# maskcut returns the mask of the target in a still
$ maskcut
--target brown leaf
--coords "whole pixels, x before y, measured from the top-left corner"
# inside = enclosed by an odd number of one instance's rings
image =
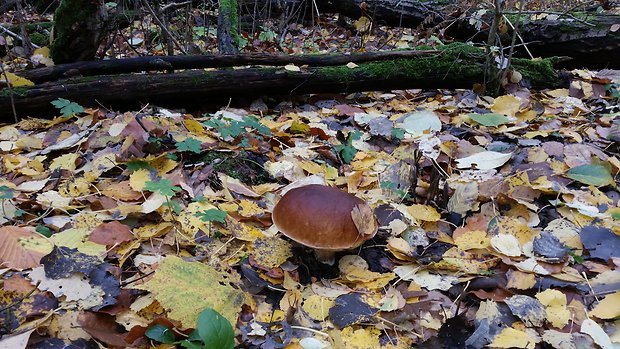
[[[89,236],[89,240],[95,243],[108,246],[112,246],[117,245],[131,240],[135,237],[129,227],[117,221],[112,221],[107,223],[103,223],[98,226],[91,232]]]
[[[89,334],[94,338],[111,346],[124,347],[128,347],[129,345],[125,340],[126,334],[117,333],[118,326],[113,317],[107,314],[92,312],[82,312],[78,317],[78,321],[83,330]]]

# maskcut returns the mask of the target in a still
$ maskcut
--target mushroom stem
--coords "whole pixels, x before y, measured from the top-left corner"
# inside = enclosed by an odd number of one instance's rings
[[[335,261],[335,251],[329,250],[325,250],[315,249],[314,251],[316,259],[323,264],[334,265]]]

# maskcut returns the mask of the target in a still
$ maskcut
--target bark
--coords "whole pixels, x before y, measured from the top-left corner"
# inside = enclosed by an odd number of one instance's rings
[[[29,70],[19,73],[20,76],[37,83],[53,81],[58,79],[79,76],[110,75],[148,71],[161,71],[170,70],[215,68],[254,65],[273,66],[283,66],[288,64],[316,66],[323,66],[344,65],[350,62],[357,63],[387,60],[399,58],[407,58],[435,54],[438,50],[416,50],[414,51],[390,51],[374,52],[346,55],[335,54],[331,55],[302,55],[288,56],[284,55],[278,56],[267,54],[243,54],[218,56],[214,55],[162,56],[153,56],[111,60],[79,62],[59,65]]]
[[[100,44],[107,33],[108,19],[107,11],[102,0],[62,0],[54,15],[55,20],[54,31],[55,38],[51,47],[51,56],[56,64],[94,59],[95,55]]]
[[[238,52],[239,38],[239,31],[238,2],[237,0],[219,0],[219,8],[217,32],[218,52],[221,54],[234,54]]]
[[[240,70],[202,71],[188,71],[171,74],[141,74],[76,78],[19,89],[13,97],[20,117],[38,116],[53,112],[50,102],[60,97],[88,106],[97,106],[96,102],[107,107],[125,106],[151,102],[161,106],[188,107],[192,103],[207,103],[216,99],[223,100],[240,96],[293,95],[310,93],[367,91],[415,88],[470,88],[473,83],[482,81],[484,74],[484,54],[481,50],[461,45],[445,47],[442,52],[429,57],[424,57],[364,63],[353,69],[346,66],[303,68],[299,73],[280,68],[251,68]],[[567,86],[554,69],[552,60],[531,61],[515,59],[514,65],[534,87],[554,87]],[[0,92],[0,110],[4,114],[11,106],[9,92],[5,89]]]

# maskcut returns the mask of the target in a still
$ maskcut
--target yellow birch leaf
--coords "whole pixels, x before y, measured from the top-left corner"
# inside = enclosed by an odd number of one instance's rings
[[[135,191],[142,191],[144,187],[146,182],[154,180],[151,177],[150,172],[146,169],[138,169],[131,174],[129,180],[129,184],[131,188]]]
[[[286,240],[276,237],[266,237],[254,240],[253,252],[252,254],[256,262],[257,263],[268,268],[273,268],[281,265],[289,258],[293,256],[291,244]]]
[[[70,154],[65,154],[53,160],[49,167],[49,170],[63,169],[65,170],[74,171],[76,168],[76,162],[80,154],[74,153],[68,153]]]
[[[495,337],[493,341],[490,345],[490,347],[503,348],[524,348],[531,349],[535,348],[535,339],[530,336],[527,332],[521,331],[511,328],[505,328]]]
[[[304,299],[302,307],[306,312],[311,317],[316,320],[323,321],[328,317],[329,309],[335,305],[335,301],[331,299],[321,296],[314,294]]]
[[[54,242],[58,246],[64,246],[70,248],[75,248],[80,252],[88,255],[97,256],[102,256],[106,253],[107,249],[105,245],[98,244],[88,240],[88,236],[92,230],[85,228],[71,228],[55,234],[50,237],[50,240]]]
[[[557,328],[562,328],[567,324],[571,316],[570,311],[566,308],[567,303],[566,296],[560,291],[552,289],[548,289],[535,295],[536,297],[545,307],[546,311],[547,321]]]
[[[454,241],[457,246],[461,250],[465,251],[471,249],[484,249],[489,247],[489,240],[485,231],[479,230],[469,231],[454,237]]]
[[[506,288],[512,288],[521,290],[525,290],[530,289],[534,286],[536,282],[536,278],[535,274],[522,272],[517,270],[509,270],[507,273],[507,278],[508,280]]]
[[[157,300],[168,312],[170,319],[180,321],[183,328],[190,328],[195,327],[196,321],[201,310],[208,307],[212,308],[224,316],[231,324],[235,324],[245,298],[243,291],[232,286],[229,272],[225,273],[219,272],[208,265],[198,262],[187,262],[176,256],[167,256],[159,265],[151,279],[141,285],[137,284],[132,287],[152,292]]]
[[[608,295],[596,305],[594,309],[589,314],[600,319],[612,319],[620,317],[620,291]]]
[[[379,329],[374,327],[362,328],[358,328],[355,326],[350,326],[343,329],[341,333],[342,339],[345,345],[344,347],[348,349],[371,349],[380,348],[379,337],[381,333]]]
[[[519,111],[521,103],[521,99],[517,97],[510,95],[501,96],[496,98],[491,108],[492,112],[503,114],[509,116],[513,116]]]
[[[441,217],[439,213],[435,208],[428,205],[415,204],[407,207],[407,212],[413,217],[417,220],[427,221],[430,222],[434,222],[438,221]]]
[[[188,131],[193,134],[197,135],[201,135],[205,133],[205,130],[203,125],[199,122],[193,119],[189,118],[183,121],[184,124]]]
[[[257,205],[254,201],[246,200],[241,200],[239,203],[240,209],[239,214],[242,216],[246,217],[250,217],[258,215],[264,213],[264,210]]]
[[[0,79],[4,81],[8,81],[13,87],[34,86],[34,82],[31,81],[27,79],[20,77],[17,75],[10,72],[4,72],[0,75]]]

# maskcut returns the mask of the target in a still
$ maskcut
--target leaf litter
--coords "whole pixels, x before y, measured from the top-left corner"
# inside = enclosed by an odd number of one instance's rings
[[[297,106],[272,104],[260,118],[247,109],[226,107],[214,114],[193,115],[163,110],[119,113],[87,109],[78,117],[26,121],[0,128],[2,160],[0,167],[2,294],[2,344],[24,346],[35,329],[41,343],[102,343],[108,346],[148,347],[147,331],[157,338],[164,338],[165,328],[173,328],[177,336],[195,328],[202,309],[214,309],[233,326],[237,345],[250,348],[360,348],[463,347],[532,348],[545,344],[555,348],[594,347],[611,348],[620,344],[620,255],[620,211],[617,178],[620,167],[617,138],[618,110],[601,107],[615,102],[612,96],[574,98],[568,89],[536,92],[521,88],[495,99],[465,91],[438,91],[434,95],[415,90],[334,95],[332,99],[311,98]],[[338,252],[333,267],[317,261],[312,251],[282,236],[272,224],[271,210],[286,190],[309,183],[334,185],[369,202],[380,224],[379,234],[356,250]],[[619,75],[608,74],[587,84],[618,83]],[[70,331],[66,322],[82,328]]]

